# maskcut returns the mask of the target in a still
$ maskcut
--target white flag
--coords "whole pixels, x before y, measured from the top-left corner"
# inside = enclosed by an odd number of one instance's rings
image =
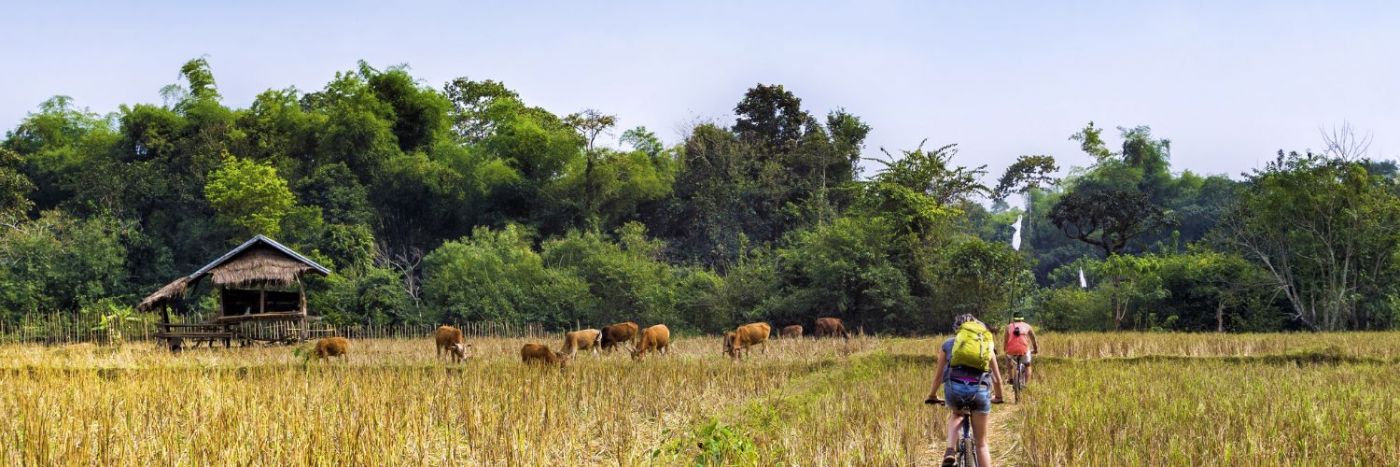
[[[1012,225],[1014,231],[1011,243],[1013,250],[1019,251],[1021,244],[1022,216],[1020,214],[1017,219]]]
[[[1082,288],[1087,288],[1087,281],[1085,276],[1084,271],[1081,266],[1079,269],[1079,281]]]

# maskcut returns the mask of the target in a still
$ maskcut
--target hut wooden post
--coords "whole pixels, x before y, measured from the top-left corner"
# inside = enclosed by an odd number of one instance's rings
[[[298,305],[300,314],[301,315],[300,319],[301,335],[297,337],[301,340],[305,340],[310,337],[310,333],[308,325],[308,317],[305,290],[304,284],[299,277],[296,280],[298,288],[299,301]]]

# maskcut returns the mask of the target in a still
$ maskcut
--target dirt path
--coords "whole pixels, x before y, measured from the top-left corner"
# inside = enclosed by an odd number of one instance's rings
[[[1015,466],[1024,464],[1015,416],[1021,406],[1016,404],[1008,404],[994,405],[990,418],[990,433],[988,439],[989,450],[996,466]],[[940,439],[931,441],[923,456],[915,465],[921,467],[929,467],[940,466],[946,446],[946,441]],[[946,412],[938,418],[938,423],[946,423]]]

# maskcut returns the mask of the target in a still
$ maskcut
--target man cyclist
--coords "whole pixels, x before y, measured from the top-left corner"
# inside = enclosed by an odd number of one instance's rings
[[[942,465],[951,466],[955,463],[955,451],[963,418],[962,410],[971,410],[971,424],[977,447],[977,457],[981,467],[991,467],[991,460],[986,442],[988,431],[988,419],[993,403],[1002,403],[1002,380],[994,353],[990,358],[988,371],[983,372],[960,366],[951,366],[956,336],[943,342],[939,355],[936,372],[931,391],[925,402],[931,404],[946,403],[950,410],[947,422],[947,447]],[[955,336],[964,323],[971,321],[980,323],[972,314],[963,314],[955,318],[953,327]],[[938,397],[940,386],[944,386],[946,402]],[[989,396],[989,385],[992,390]]]
[[[1020,362],[1026,366],[1026,380],[1030,381],[1032,374],[1032,355],[1038,354],[1038,343],[1033,329],[1019,313],[1012,317],[1012,323],[1008,324],[1005,334],[1003,348],[1011,364],[1009,368],[1014,371],[1016,362]]]

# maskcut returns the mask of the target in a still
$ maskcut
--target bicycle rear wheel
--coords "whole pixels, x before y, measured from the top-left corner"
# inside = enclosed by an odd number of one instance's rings
[[[1022,392],[1025,386],[1025,365],[1018,362],[1015,367],[1012,380],[1012,384],[1014,396],[1014,403],[1019,404]]]

